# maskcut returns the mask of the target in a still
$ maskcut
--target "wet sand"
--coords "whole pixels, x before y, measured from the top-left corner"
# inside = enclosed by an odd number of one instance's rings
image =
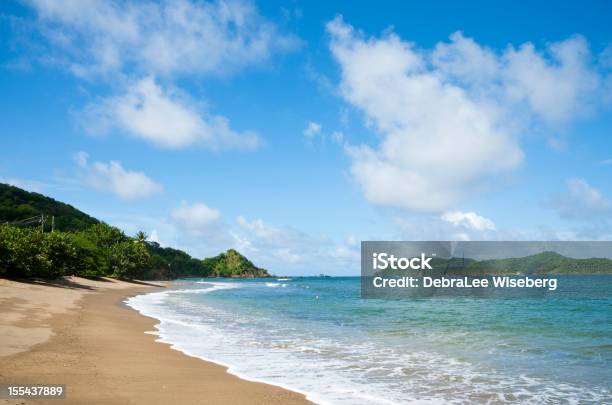
[[[103,281],[69,278],[65,285],[52,285],[25,283],[0,279],[0,384],[66,384],[66,398],[62,400],[44,400],[4,399],[0,403],[17,404],[44,403],[59,404],[309,404],[303,395],[270,385],[246,381],[227,373],[224,367],[185,355],[162,343],[155,342],[156,336],[143,332],[154,330],[155,320],[141,315],[121,303],[126,297],[163,288],[163,286],[127,283],[114,280]]]

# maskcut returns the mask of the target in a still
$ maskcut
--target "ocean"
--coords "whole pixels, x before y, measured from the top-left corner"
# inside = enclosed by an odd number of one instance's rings
[[[269,383],[305,394],[308,399],[321,404],[468,403],[612,403],[612,276],[560,276],[558,289],[540,298],[515,299],[467,297],[432,297],[397,300],[361,299],[359,277],[268,279],[189,279],[168,290],[132,297],[125,303],[143,314],[160,320],[154,332],[161,341],[186,354],[227,366],[230,372],[244,379]]]

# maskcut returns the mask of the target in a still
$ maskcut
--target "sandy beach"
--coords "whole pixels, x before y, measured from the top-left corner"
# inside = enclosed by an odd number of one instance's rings
[[[155,342],[156,336],[144,332],[154,330],[155,320],[141,315],[121,303],[127,297],[165,287],[160,284],[137,284],[108,279],[92,280],[71,277],[60,283],[17,282],[0,278],[0,384],[67,384],[67,397],[62,400],[0,400],[0,403],[15,404],[44,403],[59,404],[273,404],[302,404],[309,403],[302,395],[273,386],[246,381],[227,373],[224,367],[184,355],[165,344]]]

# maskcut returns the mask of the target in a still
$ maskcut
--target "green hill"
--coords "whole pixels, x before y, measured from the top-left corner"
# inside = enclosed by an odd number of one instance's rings
[[[204,259],[202,263],[207,272],[212,276],[221,277],[241,277],[245,278],[262,277],[269,277],[267,270],[257,267],[249,260],[234,249],[229,249],[228,251],[211,258]]]
[[[544,252],[526,257],[476,261],[467,266],[461,272],[462,275],[509,274],[534,275],[573,274],[608,274],[612,273],[612,260],[604,258],[598,258],[580,259],[570,258],[554,252]]]
[[[72,206],[35,192],[29,192],[7,184],[0,183],[0,223],[6,223],[18,225],[23,221],[33,217],[43,215],[49,219],[45,221],[45,231],[51,230],[51,218],[54,217],[55,230],[64,231],[76,231],[85,229],[91,225],[101,222]],[[33,226],[40,226],[40,222],[31,221],[28,225]]]
[[[169,247],[162,247],[158,244],[154,242],[147,242],[147,246],[151,256],[151,269],[149,278],[164,279],[171,279],[179,277],[239,277],[243,278],[266,277],[270,277],[267,270],[255,266],[252,262],[235,250],[231,249],[214,257],[206,258],[202,260],[194,258],[183,251]]]
[[[63,275],[103,276],[149,279],[172,279],[180,277],[270,277],[266,270],[258,267],[233,248],[214,257],[202,260],[193,257],[181,250],[169,247],[162,247],[157,242],[146,241],[146,235],[141,232],[134,237],[127,236],[120,230],[104,223],[69,205],[38,193],[29,192],[16,187],[0,183],[0,276],[53,278]],[[41,232],[41,218],[44,214],[44,232]],[[53,216],[55,232],[51,233],[51,220]]]

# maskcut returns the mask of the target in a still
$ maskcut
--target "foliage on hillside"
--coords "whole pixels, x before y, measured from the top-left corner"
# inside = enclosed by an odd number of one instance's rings
[[[184,251],[168,247],[161,247],[157,242],[147,242],[147,248],[151,256],[150,268],[146,278],[153,279],[172,279],[180,277],[208,277],[209,275],[204,266],[202,260],[192,257]]]
[[[77,232],[64,232],[42,233],[39,228],[20,228],[7,225],[0,225],[0,276],[54,278],[66,275],[74,275],[87,277],[106,276],[129,279],[140,278],[145,274],[150,258],[144,242],[128,237],[119,230],[105,224],[96,224],[86,230]]]
[[[146,235],[140,231],[135,237],[128,237],[119,229],[103,223],[69,205],[37,193],[33,193],[8,185],[0,184],[0,276],[55,278],[64,275],[75,275],[88,277],[105,276],[132,279],[172,279],[180,277],[228,277],[232,276],[253,277],[265,277],[269,274],[256,266],[234,249],[213,258],[202,260],[192,257],[184,251],[168,247],[161,247],[158,243],[146,241]],[[50,222],[46,222],[43,233],[39,223],[23,226],[14,222],[42,214],[48,217],[55,216],[55,232],[51,233]]]
[[[78,231],[86,229],[91,225],[99,223],[98,220],[69,205],[38,193],[30,192],[21,189],[7,184],[0,183],[0,223],[8,222],[12,223],[43,214],[50,218],[54,215],[55,229],[63,231]],[[51,222],[50,220],[45,223],[45,231],[51,231]]]
[[[217,277],[268,277],[269,275],[267,271],[254,265],[253,263],[234,249],[229,249],[228,251],[211,258],[204,259],[202,262],[204,267],[209,275]]]
[[[201,260],[193,258],[183,251],[171,248],[164,248],[154,242],[146,242],[146,236],[141,231],[133,238],[125,235],[121,230],[100,222],[82,231],[42,233],[39,227],[21,228],[0,223],[0,276],[11,277],[28,277],[55,278],[65,275],[74,275],[86,277],[97,277],[102,276],[129,279],[172,279],[180,277],[269,277],[267,271],[257,267],[238,252],[232,249],[213,258]]]

